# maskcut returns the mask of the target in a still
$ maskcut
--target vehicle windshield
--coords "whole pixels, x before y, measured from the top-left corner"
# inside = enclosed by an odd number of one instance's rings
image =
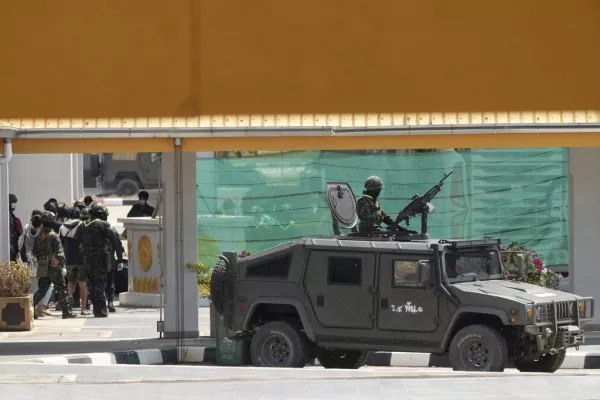
[[[486,252],[454,252],[445,254],[445,271],[449,282],[454,283],[468,281],[503,279],[504,278],[497,251],[488,251]]]

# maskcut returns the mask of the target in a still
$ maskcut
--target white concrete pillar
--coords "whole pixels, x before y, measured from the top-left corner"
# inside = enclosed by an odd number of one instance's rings
[[[600,168],[600,148],[574,148],[569,150],[569,167],[570,253],[569,278],[570,292],[582,296],[591,296],[595,298],[597,308],[600,303],[600,269],[598,265],[598,249],[600,249],[600,178],[597,173]],[[596,312],[592,323],[596,325],[600,324],[600,313]]]
[[[47,200],[52,197],[69,204],[74,200],[73,182],[72,159],[70,154],[18,154],[12,156],[10,163],[10,192],[17,196],[18,202],[15,215],[20,218],[24,226],[30,219],[31,211],[36,208],[41,210]]]
[[[0,262],[9,261],[10,259],[10,234],[9,211],[9,203],[8,199],[9,193],[9,168],[8,164],[0,164]]]
[[[197,264],[196,171],[196,153],[181,153],[181,192],[177,193],[178,189],[175,170],[176,155],[172,153],[162,153],[163,202],[161,206],[162,216],[164,218],[161,257],[164,273],[163,277],[164,331],[164,338],[192,338],[199,337],[197,271],[186,268],[187,263]],[[183,224],[179,230],[176,221],[176,203],[179,199],[181,207],[179,211]],[[181,250],[181,256],[177,257],[177,251]]]
[[[73,201],[78,199],[84,197],[83,180],[83,154],[77,153],[70,154],[71,160],[72,184],[71,189],[72,193],[71,197]]]

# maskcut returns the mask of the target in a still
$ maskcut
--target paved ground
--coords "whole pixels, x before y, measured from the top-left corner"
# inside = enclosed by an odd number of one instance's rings
[[[61,320],[61,312],[52,312],[53,317],[44,317],[36,320],[34,329],[29,332],[0,332],[0,362],[22,357],[18,356],[27,355],[30,359],[32,355],[69,354],[126,350],[157,347],[165,344],[164,340],[160,340],[157,330],[157,322],[160,318],[159,309],[139,308],[129,308],[119,307],[117,301],[117,312],[106,318],[95,318],[91,316],[79,316],[75,319]],[[202,336],[208,336],[210,332],[209,327],[209,308],[199,308],[199,329]]]
[[[444,369],[365,368],[356,371],[326,370],[317,367],[291,370],[254,368],[228,368],[193,366],[132,366],[102,367],[86,365],[43,366],[37,365],[22,365],[18,366],[0,366],[1,399],[6,400],[46,399],[115,399],[119,398],[170,399],[307,399],[311,398],[326,399],[334,398],[353,399],[454,399],[459,400],[482,399],[600,399],[600,373],[582,371],[549,375],[521,374],[511,371],[500,374],[463,374]]]

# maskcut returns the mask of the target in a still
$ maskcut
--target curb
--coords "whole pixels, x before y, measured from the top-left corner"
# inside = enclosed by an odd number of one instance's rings
[[[59,365],[70,364],[83,364],[106,365],[118,364],[145,365],[177,364],[178,357],[177,348],[173,346],[156,349],[148,349],[102,353],[94,353],[63,356],[56,356],[18,361],[21,363],[39,363]],[[370,353],[366,366],[382,367],[407,367],[420,368],[427,367],[450,368],[447,356],[425,353],[381,352]],[[183,363],[203,363],[216,364],[216,347],[184,346],[181,350],[181,358]],[[579,354],[568,354],[561,369],[600,369],[600,354],[586,353]],[[311,365],[320,365],[317,359]]]
[[[167,347],[156,349],[147,349],[101,353],[93,353],[62,356],[55,356],[7,362],[5,363],[36,363],[56,365],[77,364],[110,365],[120,364],[137,365],[154,365],[177,364],[178,360],[177,347]],[[216,349],[212,347],[191,346],[182,348],[182,353],[183,362],[192,363],[198,363],[203,362],[216,364]]]

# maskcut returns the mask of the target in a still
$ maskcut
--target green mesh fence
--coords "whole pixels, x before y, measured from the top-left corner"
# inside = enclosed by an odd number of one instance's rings
[[[378,175],[384,180],[385,186],[379,200],[385,210],[393,216],[403,208],[413,194],[422,194],[443,177],[444,172],[455,171],[433,202],[437,210],[429,217],[429,234],[437,238],[481,238],[488,236],[501,238],[504,245],[516,240],[537,251],[547,266],[568,264],[568,151],[560,149],[478,149],[463,151],[448,150],[433,153],[326,151],[289,152],[266,155],[197,159],[198,260],[211,266],[222,251],[258,251],[306,236],[333,234],[331,217],[324,194],[325,183],[329,181],[348,181],[356,196],[362,194],[362,185],[369,175]],[[410,222],[414,230],[420,230],[420,221],[418,216]]]

